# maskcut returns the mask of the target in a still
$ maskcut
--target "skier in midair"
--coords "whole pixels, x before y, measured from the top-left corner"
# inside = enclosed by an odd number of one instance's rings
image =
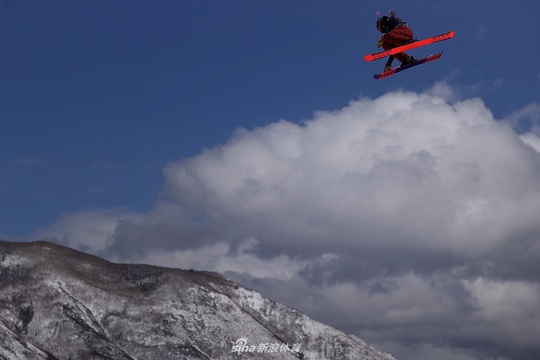
[[[383,47],[384,50],[388,50],[393,48],[413,42],[414,40],[412,31],[403,20],[397,17],[394,10],[390,10],[390,16],[383,16],[378,19],[376,25],[379,32],[385,34],[379,38],[378,47]],[[402,52],[389,57],[384,69],[385,72],[391,70],[392,64],[394,57],[399,61],[400,61],[402,66],[412,63],[416,60],[411,56],[406,54],[405,52]]]

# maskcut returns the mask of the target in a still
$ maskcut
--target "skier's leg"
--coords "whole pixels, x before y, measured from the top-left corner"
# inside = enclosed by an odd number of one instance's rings
[[[411,29],[405,26],[400,26],[388,32],[384,37],[382,47],[386,50],[400,46],[404,44],[413,40],[413,33]],[[411,57],[404,52],[399,53],[394,55],[397,60],[401,62],[408,61]]]

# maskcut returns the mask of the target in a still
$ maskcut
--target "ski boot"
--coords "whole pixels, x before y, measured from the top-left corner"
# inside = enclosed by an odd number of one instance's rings
[[[410,56],[409,56],[403,60],[401,64],[401,66],[403,66],[411,64],[415,62],[417,60],[414,57]]]

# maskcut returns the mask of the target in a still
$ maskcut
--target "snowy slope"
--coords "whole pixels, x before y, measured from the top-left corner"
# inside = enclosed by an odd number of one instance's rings
[[[359,339],[312,320],[303,314],[267,299],[257,292],[243,288],[218,274],[156,267],[147,265],[115,264],[96,257],[46,242],[24,243],[0,242],[0,359],[112,359],[326,359],[395,360],[392,356],[374,348]]]

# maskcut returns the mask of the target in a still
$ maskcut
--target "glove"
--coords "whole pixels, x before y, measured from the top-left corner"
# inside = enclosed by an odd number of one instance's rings
[[[378,42],[378,48],[382,47],[382,46],[384,42],[383,37],[381,37]]]

